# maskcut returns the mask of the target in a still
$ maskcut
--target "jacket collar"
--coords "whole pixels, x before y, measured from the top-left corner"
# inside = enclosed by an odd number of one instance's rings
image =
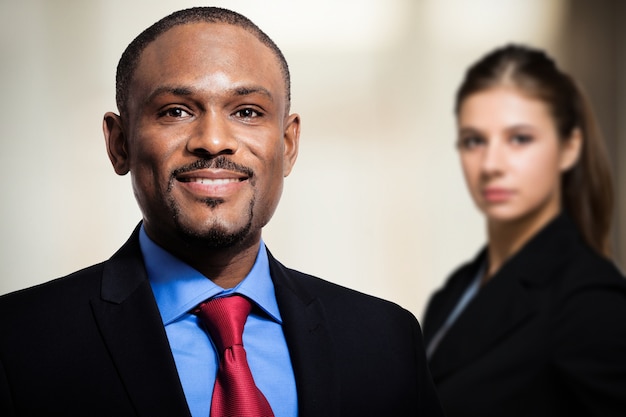
[[[339,416],[339,384],[333,352],[333,342],[328,325],[328,319],[322,303],[303,286],[301,280],[313,279],[298,272],[288,269],[278,262],[268,251],[271,275],[274,282],[277,300],[283,321],[283,327],[295,375],[298,397],[299,417],[328,416]],[[300,280],[295,280],[293,275],[300,275]]]
[[[442,340],[430,361],[430,367],[434,379],[438,380],[486,352],[526,320],[530,319],[538,310],[542,290],[550,286],[556,276],[555,272],[580,238],[574,224],[566,214],[561,214],[548,224],[523,247],[519,252],[506,262],[498,272],[478,293],[461,314]],[[465,288],[474,277],[485,258],[484,248],[474,261],[452,277],[448,285],[433,299],[450,300],[433,312],[434,325],[429,327],[429,333],[433,333],[442,323],[455,305]]]
[[[90,300],[93,312],[103,338],[131,400],[140,416],[152,416],[169,415],[186,416],[190,415],[164,328],[160,316],[145,270],[140,252],[137,227],[125,245],[117,252],[104,265],[100,298]]]
[[[100,298],[91,300],[93,312],[108,349],[139,415],[144,416],[172,415],[189,416],[189,412],[157,306],[147,276],[140,251],[137,227],[130,238],[104,265]],[[268,250],[270,270],[295,375],[298,395],[299,416],[338,416],[339,404],[339,385],[333,357],[333,345],[324,308],[318,299],[309,293],[292,275],[300,273],[289,270],[277,261]]]

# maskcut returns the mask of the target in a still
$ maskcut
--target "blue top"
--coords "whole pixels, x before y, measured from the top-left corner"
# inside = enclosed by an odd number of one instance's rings
[[[441,328],[435,334],[426,348],[426,356],[430,359],[441,341],[447,332],[472,299],[476,296],[480,288],[480,284],[486,268],[486,264],[482,264],[473,281],[472,280],[465,291]]]
[[[253,301],[263,312],[254,309],[247,319],[244,329],[243,340],[250,368],[256,384],[266,397],[276,417],[283,416],[297,416],[297,398],[295,380],[289,354],[282,327],[282,321],[278,307],[270,274],[267,253],[262,240],[254,266],[242,282],[232,289],[223,289],[199,272],[154,243],[147,235],[142,225],[140,233],[140,244],[151,286],[162,318],[181,382],[192,416],[209,417],[213,388],[219,364],[218,354],[209,336],[200,323],[198,318],[189,312],[197,305],[208,298],[236,293],[244,295]]]

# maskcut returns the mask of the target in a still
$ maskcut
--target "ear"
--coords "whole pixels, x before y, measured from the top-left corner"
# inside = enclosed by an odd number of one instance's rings
[[[569,138],[565,141],[562,144],[560,160],[560,164],[561,172],[565,172],[571,169],[578,162],[583,146],[583,137],[580,128],[575,128]]]
[[[297,114],[292,114],[287,117],[285,125],[284,136],[283,175],[287,177],[295,164],[297,157],[299,148],[300,126],[300,116]]]
[[[122,124],[121,116],[111,112],[107,112],[104,116],[103,123],[103,131],[108,155],[115,171],[119,175],[124,175],[130,172],[126,138]]]

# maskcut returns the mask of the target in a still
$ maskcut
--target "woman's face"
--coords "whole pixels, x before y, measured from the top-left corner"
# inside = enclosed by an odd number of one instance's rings
[[[575,163],[579,152],[580,139],[577,132],[570,140],[560,143],[554,120],[546,104],[542,101],[523,94],[520,90],[510,86],[497,86],[472,94],[464,99],[459,109],[458,120],[458,147],[465,179],[474,202],[492,224],[525,221],[545,223],[558,214],[561,208],[561,194],[560,190],[561,174]]]

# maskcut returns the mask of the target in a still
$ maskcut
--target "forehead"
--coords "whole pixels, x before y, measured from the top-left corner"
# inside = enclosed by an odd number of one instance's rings
[[[553,121],[548,107],[543,100],[529,95],[516,87],[508,86],[498,86],[479,91],[470,95],[464,99],[459,110],[459,121],[483,124],[502,124],[531,123],[539,124]]]
[[[187,85],[195,88],[216,87],[216,81],[233,85],[255,84],[265,88],[278,98],[282,98],[286,94],[280,64],[273,51],[259,40],[255,35],[240,27],[222,23],[209,23],[203,22],[179,25],[167,30],[147,46],[141,54],[131,85],[131,101],[135,101],[142,92],[160,85]]]

